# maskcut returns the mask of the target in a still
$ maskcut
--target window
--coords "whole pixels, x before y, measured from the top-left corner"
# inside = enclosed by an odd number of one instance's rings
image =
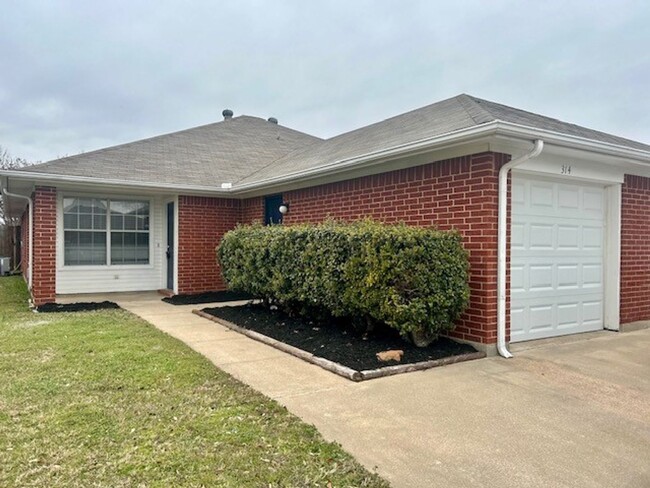
[[[106,264],[107,248],[106,222],[107,208],[105,200],[86,198],[64,198],[64,251],[65,257],[64,261],[66,265],[93,265]]]
[[[148,264],[150,259],[149,240],[150,204],[146,201],[97,199],[91,198],[64,198],[63,210],[64,230],[64,262],[65,266],[84,265],[107,265],[110,258],[110,265]]]
[[[111,264],[149,264],[149,203],[141,201],[110,201]]]

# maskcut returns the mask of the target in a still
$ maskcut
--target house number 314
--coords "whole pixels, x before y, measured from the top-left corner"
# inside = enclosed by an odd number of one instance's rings
[[[570,175],[572,170],[572,169],[571,165],[562,165],[561,168],[561,174],[566,175]]]

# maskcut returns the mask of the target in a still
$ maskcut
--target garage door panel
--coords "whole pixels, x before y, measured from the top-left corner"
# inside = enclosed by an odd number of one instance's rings
[[[529,260],[532,262],[516,262],[511,265],[511,290],[512,294],[520,292],[524,293],[531,292],[539,293],[549,291],[558,296],[563,294],[568,290],[574,290],[578,293],[584,292],[589,293],[601,293],[604,287],[602,263],[577,263],[573,260],[567,258],[559,262],[553,262],[548,258],[536,258]]]
[[[557,243],[556,247],[558,250],[579,251],[580,247],[580,237],[582,230],[580,224],[569,225],[566,224],[557,226]]]
[[[511,228],[511,245],[513,249],[525,249],[524,244],[524,239],[525,225],[520,223],[512,223]]]
[[[583,209],[587,212],[593,212],[598,214],[603,212],[604,208],[604,193],[601,188],[595,189],[583,188]]]
[[[525,333],[526,315],[525,313],[526,311],[525,307],[516,307],[518,308],[511,307],[510,321],[511,339],[512,341],[512,337],[519,337]]]
[[[549,291],[535,292],[535,298],[525,298],[525,294],[522,294],[517,297],[513,296],[513,299],[517,299],[517,306],[524,307],[533,305],[538,306],[549,304],[566,304],[582,302],[602,302],[602,294],[598,292],[592,293],[585,290],[577,289],[579,290],[567,290],[561,294]]]
[[[579,287],[579,276],[580,266],[576,264],[557,264],[557,290],[577,290]]]
[[[532,265],[528,267],[529,284],[528,289],[530,291],[550,291],[554,290],[554,272],[553,265],[549,264],[544,264],[542,265]]]
[[[573,209],[579,209],[579,192],[575,191],[574,187],[570,186],[560,185],[558,187],[558,204],[559,208],[568,210]]]
[[[590,226],[583,226],[582,235],[583,245],[582,245],[584,249],[595,249],[600,250],[603,246],[603,231],[602,227]]]
[[[603,322],[603,306],[604,190],[600,186],[577,185],[515,177],[513,181],[513,192],[517,197],[512,206],[511,261],[511,341],[526,340],[601,329]]]
[[[549,250],[554,248],[554,234],[555,232],[553,224],[534,223],[536,224],[529,224],[528,229],[527,228],[529,237],[528,242],[528,250]]]
[[[532,181],[530,183],[529,198],[528,200],[530,208],[536,208],[545,211],[548,209],[553,207],[553,197],[554,189],[552,183],[545,183]]]
[[[570,303],[566,304],[558,304],[557,309],[557,315],[558,313],[557,321],[557,325],[559,329],[570,329],[578,326],[579,322],[579,311],[580,307],[578,303]]]
[[[585,332],[602,329],[602,301],[597,297],[590,297],[595,299],[589,299],[563,303],[557,302],[549,303],[542,300],[538,303],[534,303],[512,309],[511,320],[511,342],[515,342]]]
[[[537,305],[535,306],[530,306],[529,311],[529,330],[532,332],[552,331],[554,322],[554,310],[552,305]]]

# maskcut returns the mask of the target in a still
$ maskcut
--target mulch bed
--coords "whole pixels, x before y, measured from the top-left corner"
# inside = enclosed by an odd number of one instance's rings
[[[51,303],[47,303],[36,308],[38,312],[54,313],[63,312],[69,312],[92,311],[110,309],[120,309],[119,305],[113,302],[107,301],[101,302],[82,302],[65,304]]]
[[[313,354],[358,371],[371,370],[388,366],[410,364],[442,359],[478,352],[472,346],[455,342],[450,339],[441,337],[426,348],[419,348],[401,338],[397,332],[392,329],[383,329],[375,331],[364,339],[363,334],[344,323],[334,323],[322,326],[300,318],[292,318],[282,312],[271,310],[259,304],[248,304],[243,306],[230,306],[214,308],[206,308],[201,311],[215,317],[225,320],[245,329],[254,331]],[[395,349],[403,350],[404,354],[401,361],[380,362],[375,353]]]
[[[255,299],[252,295],[243,292],[223,291],[216,292],[209,292],[197,294],[184,294],[161,298],[165,302],[174,305],[205,304],[206,303],[216,303],[232,301],[249,300]]]

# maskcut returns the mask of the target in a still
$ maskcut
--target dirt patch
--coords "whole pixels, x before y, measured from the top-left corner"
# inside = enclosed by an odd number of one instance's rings
[[[69,312],[92,311],[108,309],[119,309],[120,307],[116,303],[108,301],[104,301],[102,302],[82,302],[65,304],[49,303],[37,307],[38,312],[54,313],[63,312]]]
[[[251,295],[243,292],[223,291],[216,292],[209,292],[198,294],[183,294],[162,298],[164,302],[174,305],[186,305],[212,303],[219,303],[232,301],[251,300],[255,298]]]
[[[477,352],[472,346],[458,343],[448,338],[440,338],[425,348],[419,348],[402,339],[396,331],[387,328],[375,331],[367,336],[357,331],[345,323],[334,323],[322,326],[300,318],[293,318],[281,312],[270,310],[258,304],[249,304],[245,306],[209,308],[203,309],[203,312],[280,341],[317,356],[359,371],[373,369],[400,364],[409,364],[442,359]],[[403,356],[399,363],[395,361],[383,362],[378,360],[376,354],[388,350],[403,350]]]

